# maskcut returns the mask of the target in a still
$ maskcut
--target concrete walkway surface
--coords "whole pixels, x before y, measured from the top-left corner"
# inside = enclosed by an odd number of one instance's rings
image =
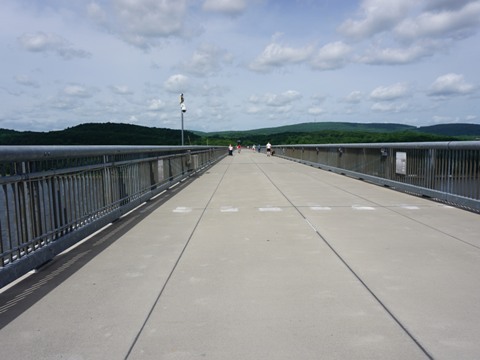
[[[182,184],[138,209],[72,250],[60,256],[41,270],[0,294],[0,350],[3,359],[213,359],[217,360],[274,359],[480,359],[480,219],[479,215],[275,157],[244,150],[227,157],[188,184]]]

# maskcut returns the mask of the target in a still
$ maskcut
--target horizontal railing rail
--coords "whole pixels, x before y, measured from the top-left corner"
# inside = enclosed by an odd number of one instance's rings
[[[476,212],[480,212],[480,141],[460,141],[454,142],[395,143],[341,144],[315,145],[282,145],[273,147],[276,154],[285,158],[374,183],[418,195],[428,197]]]
[[[33,269],[37,268],[71,246],[163,191],[178,181],[206,168],[226,155],[226,147],[187,146],[177,147],[167,146],[0,146],[0,288]]]

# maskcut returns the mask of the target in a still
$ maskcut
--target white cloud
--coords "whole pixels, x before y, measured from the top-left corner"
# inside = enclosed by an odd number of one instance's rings
[[[431,86],[428,94],[431,96],[439,96],[462,95],[471,94],[476,90],[475,86],[466,82],[463,75],[454,73],[450,73],[441,76],[437,78]]]
[[[359,103],[363,98],[363,94],[361,91],[355,90],[357,91],[353,91],[348,95],[344,98],[344,101],[348,103]]]
[[[130,0],[112,0],[108,3],[92,2],[87,5],[87,12],[91,19],[98,24],[106,28],[108,32],[115,34],[128,43],[140,48],[147,49],[158,45],[158,40],[172,36],[181,36],[186,34],[185,21],[187,10],[187,0],[138,0],[134,1]]]
[[[91,56],[91,54],[83,50],[73,48],[69,42],[61,36],[50,33],[38,32],[36,33],[25,33],[18,38],[18,41],[25,50],[38,53],[53,53],[67,60],[75,58],[86,58]]]
[[[394,112],[394,113],[403,111],[403,110],[407,109],[408,105],[405,103],[384,102],[376,102],[378,103],[374,103],[371,107],[371,110],[377,112]]]
[[[135,36],[151,37],[164,36],[168,36],[174,34],[178,34],[182,29],[183,22],[187,4],[185,0],[165,0],[161,1],[155,0],[138,0],[134,1],[128,0],[113,0],[114,7],[117,15],[122,23],[121,26],[128,29],[129,33]]]
[[[267,46],[261,54],[250,64],[249,69],[256,71],[268,71],[276,67],[280,67],[292,64],[301,63],[310,57],[313,52],[313,46],[309,46],[298,48],[283,46],[274,42]]]
[[[408,18],[401,22],[395,29],[396,35],[406,39],[417,39],[420,37],[438,37],[442,38],[447,37],[464,36],[465,32],[469,33],[480,24],[480,1],[474,1],[465,4],[463,7],[453,9],[449,7],[443,10],[437,10],[424,12],[414,19]]]
[[[310,63],[312,68],[322,70],[329,70],[342,68],[347,63],[348,57],[352,50],[350,46],[340,41],[330,43],[322,47],[312,59]]]
[[[206,83],[201,86],[201,95],[210,99],[213,98],[220,98],[224,96],[225,94],[229,93],[231,89],[225,86],[213,85]]]
[[[409,95],[409,90],[407,84],[403,83],[398,83],[388,86],[381,86],[374,89],[370,94],[370,99],[377,101],[390,101],[405,97]]]
[[[244,12],[247,6],[246,0],[206,0],[201,7],[206,11],[216,12],[221,13],[228,15],[238,15]]]
[[[159,99],[153,99],[149,101],[148,110],[151,111],[158,111],[164,109],[165,105],[163,101]]]
[[[56,110],[67,111],[72,111],[80,106],[80,104],[78,100],[73,97],[57,97],[59,98],[55,98],[49,99],[46,105],[48,108],[52,108]]]
[[[325,113],[325,110],[323,108],[317,107],[312,107],[308,109],[308,113],[312,115],[320,115]]]
[[[259,96],[254,95],[250,97],[250,102],[256,104],[261,104],[274,107],[281,107],[291,103],[302,98],[301,94],[297,91],[292,90],[288,90],[280,94],[269,93]]]
[[[278,114],[287,114],[293,110],[293,105],[300,100],[302,97],[300,93],[293,90],[289,90],[279,94],[270,93],[266,93],[262,95],[254,95],[250,96],[249,100],[250,104],[246,108],[245,110],[247,114],[256,114],[263,113],[267,112],[271,114],[273,113]]]
[[[194,53],[192,57],[189,61],[181,63],[179,67],[190,74],[198,76],[209,76],[219,72],[223,64],[231,62],[231,55],[225,51],[213,45],[203,44]]]
[[[47,51],[61,47],[65,46],[66,40],[57,35],[53,34],[47,34],[43,32],[39,32],[35,33],[28,33],[21,35],[18,39],[20,43],[26,50],[34,52],[38,52]]]
[[[177,74],[170,76],[164,83],[164,87],[168,92],[175,93],[185,93],[188,87],[189,83],[189,78],[186,76],[182,74]]]
[[[99,24],[105,24],[106,22],[108,17],[104,9],[98,4],[94,2],[92,2],[87,5],[87,13],[89,17]]]
[[[425,0],[425,8],[430,11],[452,10],[461,8],[467,4],[475,1],[477,0]]]
[[[88,91],[88,89],[83,86],[79,85],[67,85],[63,90],[63,94],[67,95],[67,96],[83,98],[90,97],[93,95]]]
[[[252,105],[247,107],[246,112],[249,114],[257,114],[261,112],[262,112],[262,107],[254,105]]]
[[[480,0],[428,0],[421,2],[414,0],[363,0],[357,15],[343,22],[338,28],[339,32],[351,40],[365,41],[368,49],[362,54],[354,57],[356,62],[374,65],[390,65],[409,64],[440,53],[444,52],[459,40],[467,38],[475,34],[480,26]],[[360,51],[362,47],[358,45],[356,50]]]
[[[115,86],[111,86],[111,90],[116,94],[121,95],[128,95],[133,94],[133,91],[126,85],[113,85]]]
[[[39,83],[28,76],[26,75],[18,75],[16,76],[15,77],[15,81],[19,84],[23,86],[31,87],[36,88],[40,87]]]
[[[418,3],[417,0],[363,0],[361,4],[361,10],[359,14],[359,20],[351,19],[344,21],[339,28],[339,32],[348,37],[361,40],[382,32],[391,30],[396,25],[405,17],[413,6]]]
[[[275,113],[280,114],[286,114],[292,111],[293,108],[292,105],[288,104],[289,105],[277,106],[273,108]]]
[[[419,42],[408,47],[386,48],[372,48],[367,51],[366,54],[358,57],[357,62],[374,65],[395,65],[412,63],[425,57],[432,56],[439,47],[440,49],[440,44],[433,42],[422,41],[424,42]]]
[[[315,94],[310,97],[314,100],[314,101],[318,103],[322,103],[326,100],[327,96],[319,94]]]

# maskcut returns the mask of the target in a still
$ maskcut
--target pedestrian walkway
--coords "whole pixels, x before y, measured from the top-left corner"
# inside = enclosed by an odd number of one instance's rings
[[[18,284],[0,294],[0,350],[4,359],[213,359],[217,360],[274,359],[480,359],[480,215],[293,162],[245,150],[227,157],[188,184],[183,183],[144,205]]]

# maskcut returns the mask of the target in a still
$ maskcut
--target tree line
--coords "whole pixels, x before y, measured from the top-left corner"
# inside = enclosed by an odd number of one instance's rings
[[[473,138],[466,136],[454,136],[446,134],[437,134],[412,130],[397,130],[387,131],[382,127],[380,131],[344,130],[296,131],[275,132],[273,129],[269,134],[262,130],[220,132],[211,134],[189,131],[184,131],[185,145],[205,145],[226,146],[230,144],[235,145],[239,143],[243,146],[264,145],[268,142],[275,144],[316,144],[400,142],[450,141],[469,140]],[[0,129],[0,145],[181,145],[181,131],[163,128],[154,128],[128,124],[108,123],[84,124],[58,131],[43,132],[19,131]]]

